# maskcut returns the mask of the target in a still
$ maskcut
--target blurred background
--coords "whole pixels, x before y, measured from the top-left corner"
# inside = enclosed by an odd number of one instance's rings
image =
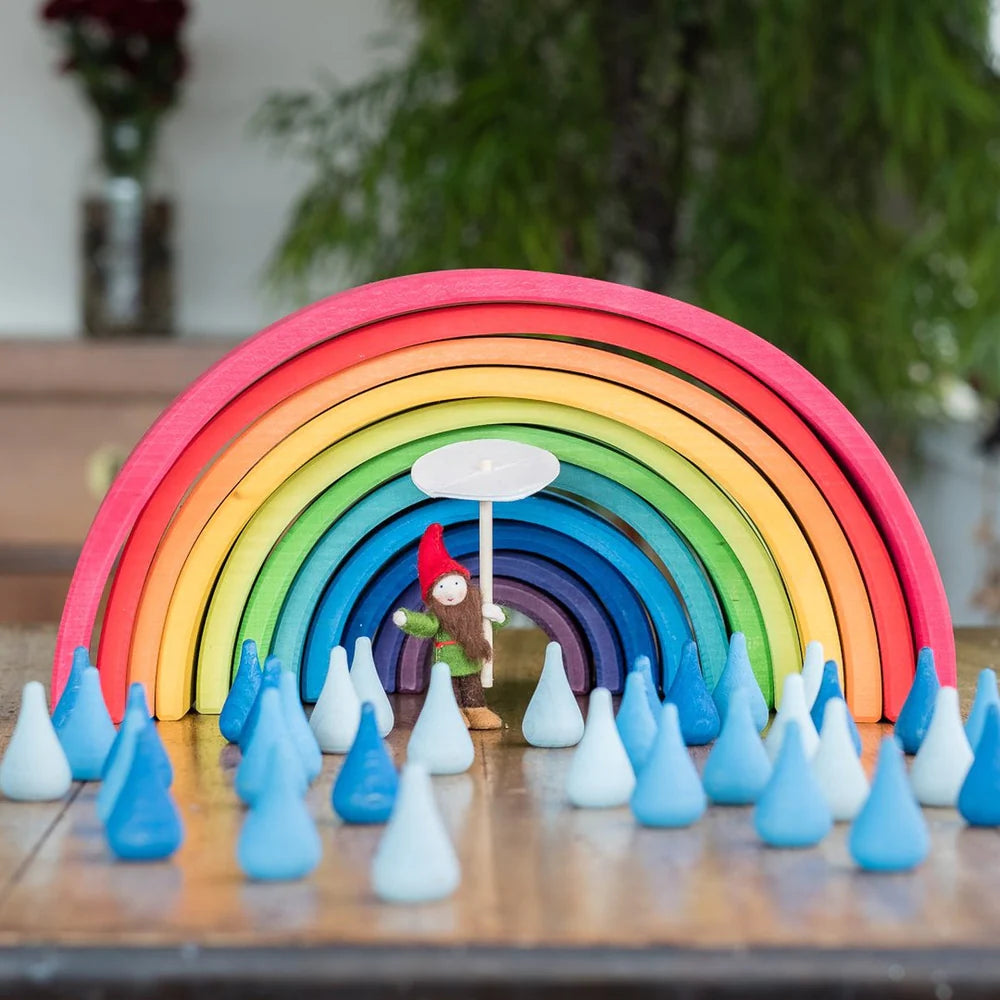
[[[695,302],[746,326],[794,355],[846,402],[888,454],[912,498],[937,554],[957,625],[1000,621],[1000,425],[1000,3],[945,0],[819,3],[632,0],[396,0],[3,0],[0,17],[0,621],[55,621],[84,534],[112,475],[143,430],[182,387],[238,341],[299,305],[361,281],[436,268],[495,266],[554,270],[626,282]]]

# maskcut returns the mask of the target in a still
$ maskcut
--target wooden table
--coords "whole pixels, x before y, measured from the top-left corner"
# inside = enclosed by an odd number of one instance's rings
[[[848,858],[842,824],[815,850],[781,851],[764,848],[753,834],[749,809],[713,808],[689,831],[638,829],[627,809],[580,811],[566,806],[562,787],[571,751],[544,751],[524,746],[517,722],[530,687],[522,683],[496,689],[496,699],[511,729],[476,735],[477,761],[465,775],[434,779],[439,802],[463,864],[462,888],[447,902],[413,907],[381,905],[370,893],[367,870],[381,830],[345,827],[329,810],[330,787],[343,758],[329,757],[309,797],[324,840],[324,861],[308,881],[284,885],[249,885],[235,866],[234,847],[243,813],[230,786],[239,751],[224,744],[214,718],[193,716],[159,726],[176,771],[174,791],[185,821],[186,842],[171,863],[132,865],[110,861],[95,813],[95,785],[75,786],[65,802],[35,805],[0,802],[0,996],[176,996],[210,992],[214,997],[327,996],[338,986],[352,996],[771,996],[776,988],[810,989],[811,996],[993,996],[1000,990],[1000,838],[994,830],[968,830],[953,810],[927,810],[933,846],[929,861],[912,874],[885,876],[859,873]],[[0,747],[9,737],[12,700],[25,676],[45,677],[53,629],[0,631]],[[959,640],[963,701],[968,705],[978,669],[993,662],[1000,645],[1000,630],[961,630]],[[395,698],[399,724],[389,740],[398,761],[419,705],[417,695]],[[861,726],[869,769],[886,727]]]

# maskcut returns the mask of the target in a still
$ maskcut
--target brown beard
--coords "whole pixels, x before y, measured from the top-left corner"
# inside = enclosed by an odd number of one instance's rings
[[[465,599],[457,605],[443,605],[432,597],[427,607],[437,618],[441,627],[454,639],[458,642],[469,659],[478,663],[491,658],[491,648],[484,634],[484,621],[482,613],[482,596],[479,587],[469,582]]]

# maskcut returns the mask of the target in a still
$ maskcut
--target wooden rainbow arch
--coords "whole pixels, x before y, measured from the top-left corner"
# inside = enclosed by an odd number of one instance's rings
[[[110,709],[120,719],[128,682],[144,681],[160,719],[220,710],[240,641],[250,634],[300,672],[306,697],[316,696],[328,644],[363,626],[383,635],[386,603],[400,593],[397,557],[432,511],[456,526],[471,520],[463,505],[427,506],[406,478],[410,463],[433,446],[472,436],[508,436],[551,448],[564,468],[549,492],[497,512],[513,568],[536,556],[572,591],[573,579],[588,577],[605,608],[598,615],[622,657],[645,643],[669,680],[681,641],[697,639],[707,680],[718,678],[729,630],[745,631],[756,672],[771,699],[812,638],[841,662],[848,701],[859,721],[895,717],[909,688],[917,647],[933,646],[942,682],[955,683],[954,645],[947,602],[928,542],[897,478],[862,427],[818,381],[772,345],[720,317],[663,296],[594,280],[532,272],[477,270],[418,275],[376,283],[332,296],[271,326],[227,355],[168,407],[135,449],[99,509],[70,584],[55,652],[52,693],[58,698],[76,645],[94,646],[101,598],[108,594],[96,657]],[[582,639],[593,662],[599,622],[545,604],[547,626]],[[510,593],[531,601],[531,580],[510,580]],[[391,577],[382,603],[364,599]],[[405,646],[385,640],[376,646],[398,655]]]

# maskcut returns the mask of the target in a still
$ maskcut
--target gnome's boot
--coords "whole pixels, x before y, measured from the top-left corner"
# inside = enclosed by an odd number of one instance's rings
[[[464,709],[464,713],[467,719],[469,730],[497,730],[503,727],[502,719],[488,707],[484,705]]]

